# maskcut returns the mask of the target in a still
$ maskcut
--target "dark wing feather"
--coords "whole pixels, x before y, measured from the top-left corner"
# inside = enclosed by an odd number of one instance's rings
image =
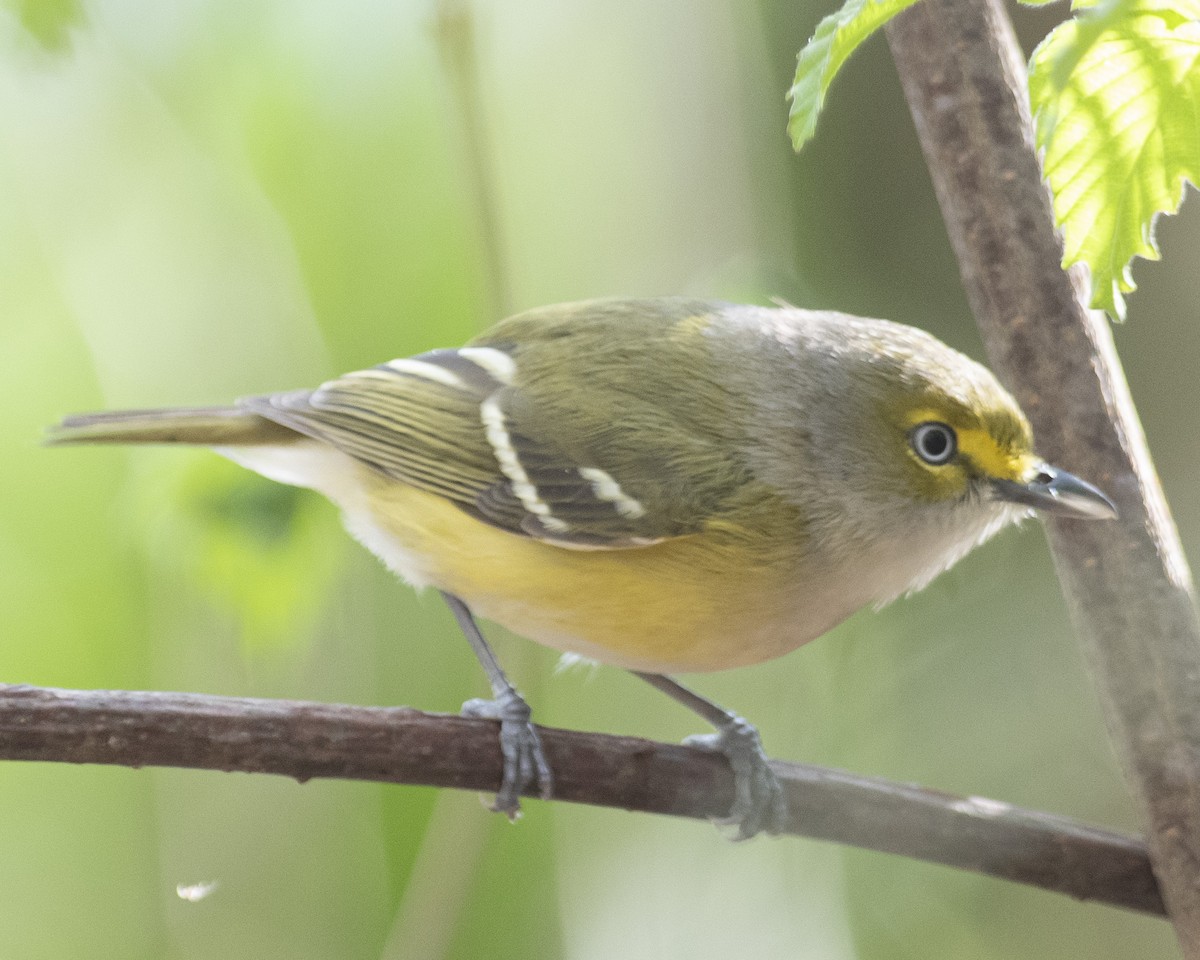
[[[648,481],[619,476],[619,467],[584,449],[567,449],[559,437],[571,437],[571,424],[556,423],[550,429],[531,398],[478,360],[479,351],[440,350],[339,377],[312,391],[299,391],[245,399],[241,405],[261,416],[328,443],[389,477],[444,497],[480,519],[511,532],[567,546],[586,548],[615,548],[639,546],[694,531],[702,519],[694,514],[681,517],[641,499]],[[680,483],[663,474],[668,489]],[[490,411],[490,428],[483,411],[486,404]],[[491,346],[492,358],[503,348]]]

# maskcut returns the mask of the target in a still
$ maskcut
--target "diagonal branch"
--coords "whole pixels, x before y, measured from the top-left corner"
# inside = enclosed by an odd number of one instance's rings
[[[1000,0],[926,0],[890,23],[887,36],[905,89],[972,307],[994,365],[1029,415],[1044,455],[1102,486],[1120,507],[1120,523],[1091,524],[1061,520],[1047,524],[1058,572],[1129,783],[1144,812],[1155,870],[1186,957],[1200,957],[1200,632],[1189,574],[1105,320],[1085,308],[1080,274],[1061,271],[1062,241],[1056,232],[1033,141],[1021,55]]]
[[[322,777],[495,791],[502,771],[494,723],[412,710],[152,692],[84,691],[0,685],[0,759],[142,766],[153,765],[285,775],[301,781]],[[785,832],[913,857],[1135,910],[1161,914],[1163,907],[1141,841],[1051,815],[1018,809],[995,801],[960,797],[815,766],[773,762],[789,801],[789,822]],[[726,813],[733,796],[732,776],[724,760],[702,749],[592,733],[542,729],[543,745],[555,772],[554,799],[692,818],[716,818]]]

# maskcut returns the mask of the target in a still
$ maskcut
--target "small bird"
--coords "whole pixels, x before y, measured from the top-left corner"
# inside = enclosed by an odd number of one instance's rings
[[[536,786],[549,797],[553,780],[526,702],[509,682],[474,620],[476,614],[552,648],[628,669],[704,717],[716,731],[690,741],[728,756],[737,788],[728,820],[743,838],[782,825],[783,797],[752,724],[677,683],[668,674],[722,670],[776,658],[823,634],[862,606],[880,605],[921,587],[999,530],[1035,510],[1076,518],[1115,518],[1115,507],[1097,488],[1037,458],[1028,421],[988,370],[916,328],[833,312],[751,306],[682,298],[596,300],[535,309],[507,319],[460,349],[440,349],[350,373],[310,389],[250,397],[225,407],[93,413],[65,418],[47,437],[50,443],[176,443],[204,445],[275,481],[318,490],[340,507],[348,530],[407,583],[441,590],[488,676],[494,698],[464,703],[464,714],[499,720],[504,772],[494,809],[515,815],[520,794]]]

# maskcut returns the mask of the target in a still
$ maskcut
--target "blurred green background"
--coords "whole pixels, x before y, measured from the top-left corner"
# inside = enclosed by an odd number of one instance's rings
[[[786,144],[784,97],[797,50],[832,4],[777,0],[481,0],[470,9],[429,0],[29,0],[0,6],[0,628],[0,679],[56,686],[164,689],[413,706],[448,712],[486,688],[441,602],[402,588],[344,534],[326,502],[264,482],[204,452],[39,448],[40,430],[64,413],[109,406],[195,404],[311,384],[344,370],[462,340],[516,308],[602,295],[700,294],[764,302],[770,297],[917,323],[977,357],[982,354],[885,45],[877,38],[837,84],[815,143],[797,159]],[[675,958],[1155,958],[1175,955],[1165,922],[902,859],[791,839],[731,845],[705,824],[529,801],[517,827],[487,813],[478,797],[423,789],[178,771],[7,764],[0,769],[0,921],[4,957],[23,958]],[[698,688],[758,722],[770,753],[1005,800],[1134,831],[1138,824],[1117,772],[1039,528],[1031,523],[980,550],[920,596],[857,618],[783,661],[695,680]],[[1192,208],[1162,226],[1166,263],[1139,265],[1130,321],[1116,332],[1157,461],[1190,553],[1200,540],[1198,463],[1200,219]],[[691,716],[628,676],[607,669],[555,672],[556,655],[495,631],[498,648],[544,724],[677,739],[699,729]],[[1061,11],[1016,12],[1028,48]],[[216,881],[208,897],[189,903],[176,886]]]

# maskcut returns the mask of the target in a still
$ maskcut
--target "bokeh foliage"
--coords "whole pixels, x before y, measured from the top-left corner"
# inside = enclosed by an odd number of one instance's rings
[[[1200,3],[1195,0],[1074,0],[1074,16],[1054,28],[1033,53],[1028,66],[1028,98],[1055,215],[1064,240],[1063,267],[1084,263],[1091,278],[1091,304],[1119,321],[1126,317],[1125,295],[1136,289],[1132,274],[1133,258],[1159,258],[1154,228],[1160,215],[1177,213],[1188,183],[1200,181]],[[811,39],[801,48],[790,96],[789,134],[797,151],[812,138],[829,86],[857,47],[915,0],[846,0],[840,9],[822,19]],[[1050,0],[1023,0],[1036,7]]]
[[[0,679],[43,685],[175,689],[452,709],[484,688],[476,666],[435,597],[414,597],[339,531],[333,510],[317,498],[276,488],[202,452],[40,449],[40,428],[67,412],[108,406],[190,404],[315,383],[344,369],[463,340],[505,309],[600,295],[683,293],[832,307],[916,323],[981,356],[886,50],[873,41],[833,94],[820,137],[797,159],[786,144],[784,99],[796,50],[827,9],[790,2],[481,0],[475,7],[485,187],[500,226],[494,243],[479,229],[480,172],[466,159],[470,130],[438,46],[437,3],[370,0],[195,0],[191,3],[22,1],[0,8],[0,476]],[[532,802],[516,828],[486,813],[475,797],[417,789],[174,771],[8,765],[0,789],[0,914],[7,956],[156,958],[591,957],[1143,958],[1173,955],[1169,928],[1160,922],[902,860],[801,841],[726,842],[704,825]],[[1069,630],[1042,536],[1033,523],[978,552],[920,596],[854,620],[783,661],[695,681],[760,724],[770,752],[1136,828]],[[1189,546],[1200,538],[1196,481],[1200,276],[1172,265],[1195,260],[1200,230],[1189,211],[1161,231],[1172,256],[1147,268],[1120,338],[1149,435]],[[676,739],[697,729],[689,716],[616,670],[554,672],[555,655],[500,635],[497,644],[544,723]],[[201,902],[179,899],[176,884],[219,883]],[[1046,11],[1022,13],[1032,39],[1046,34]],[[488,265],[503,271],[509,304],[498,304]]]

